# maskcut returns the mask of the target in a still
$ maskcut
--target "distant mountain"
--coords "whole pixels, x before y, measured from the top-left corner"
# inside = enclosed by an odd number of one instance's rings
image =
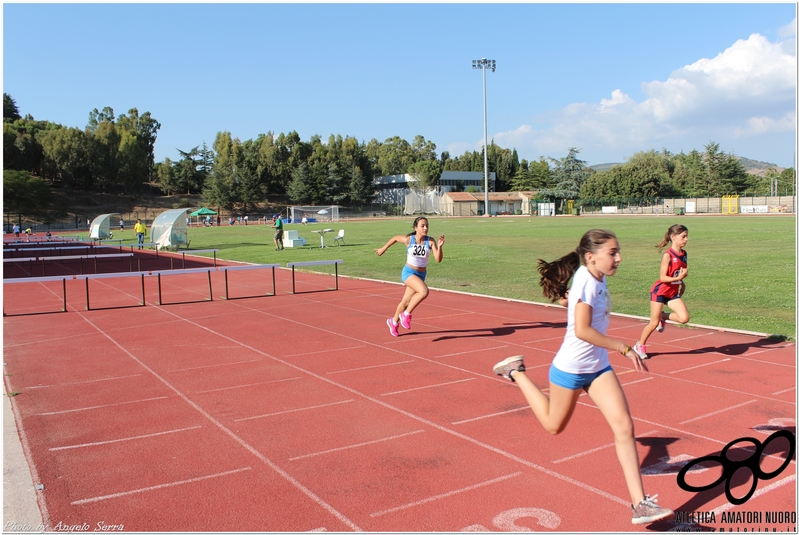
[[[772,163],[765,162],[754,160],[739,156],[736,156],[748,173],[759,176],[765,176],[769,168],[774,168],[777,173],[781,173],[785,168]],[[604,163],[588,166],[592,169],[598,172],[605,171],[623,163]]]

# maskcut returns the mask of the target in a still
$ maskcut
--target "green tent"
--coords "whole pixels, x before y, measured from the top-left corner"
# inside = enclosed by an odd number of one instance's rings
[[[203,207],[202,207],[196,211],[191,213],[190,216],[194,217],[197,216],[215,215],[218,213],[210,209]]]

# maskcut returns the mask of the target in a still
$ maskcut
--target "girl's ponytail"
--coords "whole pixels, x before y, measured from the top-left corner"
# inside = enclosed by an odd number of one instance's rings
[[[668,245],[671,241],[671,236],[680,234],[688,230],[684,225],[680,224],[674,224],[667,230],[662,241],[658,244],[655,247],[661,250]]]
[[[551,263],[538,259],[538,270],[541,276],[539,283],[542,287],[544,296],[554,302],[566,297],[568,289],[568,282],[584,261],[586,253],[590,252],[595,253],[605,243],[611,239],[616,239],[615,233],[601,229],[591,229],[583,235],[576,250]]]
[[[580,256],[576,250],[550,263],[538,258],[538,270],[541,276],[539,283],[542,287],[544,296],[552,302],[556,302],[560,299],[565,297],[568,290],[568,282],[580,266]]]

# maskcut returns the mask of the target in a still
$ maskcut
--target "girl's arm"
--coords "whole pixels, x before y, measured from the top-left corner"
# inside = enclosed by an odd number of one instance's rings
[[[432,251],[435,259],[440,263],[443,259],[443,250],[442,248],[444,244],[445,240],[444,235],[442,235],[438,238],[438,242],[434,241],[435,240],[430,240],[431,246]]]
[[[387,249],[395,243],[402,243],[407,246],[409,242],[409,237],[404,235],[397,235],[390,239],[382,248],[376,249],[376,254],[381,257]]]
[[[671,258],[669,253],[664,253],[661,263],[659,280],[664,283],[669,283],[673,282],[682,281],[687,275],[687,267],[681,269],[679,275],[676,277],[672,277],[667,275],[670,262]]]
[[[636,370],[641,371],[648,371],[647,366],[637,353],[627,344],[621,341],[613,339],[599,332],[591,326],[592,311],[592,307],[583,301],[579,301],[576,305],[575,310],[575,334],[578,338],[595,346],[604,348],[610,351],[618,351],[623,355],[632,360]]]

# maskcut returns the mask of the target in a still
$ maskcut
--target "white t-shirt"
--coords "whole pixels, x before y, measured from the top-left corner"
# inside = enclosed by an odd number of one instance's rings
[[[407,254],[406,263],[411,266],[418,267],[426,267],[429,259],[429,254],[431,250],[429,243],[430,238],[426,235],[422,244],[416,243],[415,234],[412,234],[407,250]]]
[[[560,370],[569,373],[581,374],[597,372],[607,367],[609,363],[607,350],[593,345],[576,337],[574,322],[576,304],[581,301],[592,307],[591,326],[602,334],[606,334],[610,321],[611,300],[607,287],[605,277],[600,281],[596,280],[585,266],[581,266],[574,275],[568,298],[568,318],[566,335],[562,344],[552,363]]]

